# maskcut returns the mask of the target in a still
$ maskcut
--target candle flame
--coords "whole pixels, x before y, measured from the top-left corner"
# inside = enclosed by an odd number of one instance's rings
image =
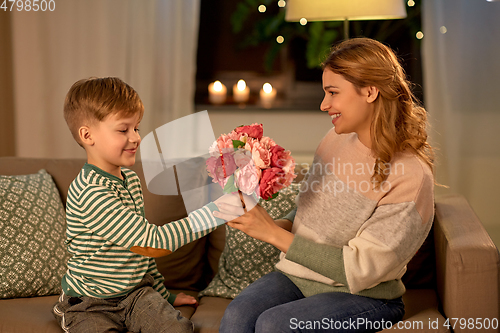
[[[237,83],[237,89],[241,91],[244,91],[246,88],[246,82],[244,80],[240,79]]]
[[[215,81],[213,86],[214,90],[218,92],[222,91],[222,83],[219,81]]]
[[[264,92],[268,94],[272,92],[273,88],[271,84],[269,83],[265,83],[263,86],[263,88]]]

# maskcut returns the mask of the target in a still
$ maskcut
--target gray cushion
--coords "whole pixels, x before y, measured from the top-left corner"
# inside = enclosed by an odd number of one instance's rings
[[[45,170],[41,170],[36,174],[17,176],[0,176],[0,274],[2,278],[0,282],[0,298],[11,298],[52,295],[60,292],[60,281],[67,268],[66,263],[69,257],[64,244],[65,236],[65,214],[59,193],[50,175]]]

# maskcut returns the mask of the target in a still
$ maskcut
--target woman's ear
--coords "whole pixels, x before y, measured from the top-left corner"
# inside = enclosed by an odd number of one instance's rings
[[[367,89],[367,102],[369,103],[373,103],[377,98],[379,94],[379,89],[374,86],[368,86]]]
[[[94,141],[91,134],[90,128],[87,126],[81,126],[78,131],[79,137],[81,141],[84,145],[91,146],[95,145],[94,144]]]

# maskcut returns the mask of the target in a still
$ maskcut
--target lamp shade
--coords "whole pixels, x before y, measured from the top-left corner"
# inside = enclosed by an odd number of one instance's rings
[[[326,21],[351,20],[370,20],[406,18],[406,8],[403,0],[287,0],[286,7],[285,21],[298,21],[303,18],[309,21]]]

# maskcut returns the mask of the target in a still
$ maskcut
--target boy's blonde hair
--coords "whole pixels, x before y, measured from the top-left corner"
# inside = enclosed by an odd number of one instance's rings
[[[93,78],[83,79],[74,83],[66,95],[64,106],[64,117],[73,136],[77,143],[83,147],[78,131],[81,126],[88,126],[104,120],[108,116],[114,114],[119,114],[121,118],[131,117],[138,114],[141,120],[145,109],[142,102],[136,91],[126,83],[120,79],[115,77],[99,78],[91,77]]]
[[[411,89],[411,83],[407,80],[406,75],[395,53],[387,46],[377,41],[367,38],[354,38],[343,42],[334,47],[328,57],[323,64],[323,69],[329,69],[340,75],[353,84],[359,92],[362,87],[375,86],[379,91],[379,95],[375,102],[375,113],[371,128],[372,151],[376,157],[376,163],[372,180],[377,186],[388,177],[386,170],[395,154],[404,151],[411,151],[423,160],[432,170],[434,158],[433,149],[427,141],[427,117],[426,110],[420,106]]]

